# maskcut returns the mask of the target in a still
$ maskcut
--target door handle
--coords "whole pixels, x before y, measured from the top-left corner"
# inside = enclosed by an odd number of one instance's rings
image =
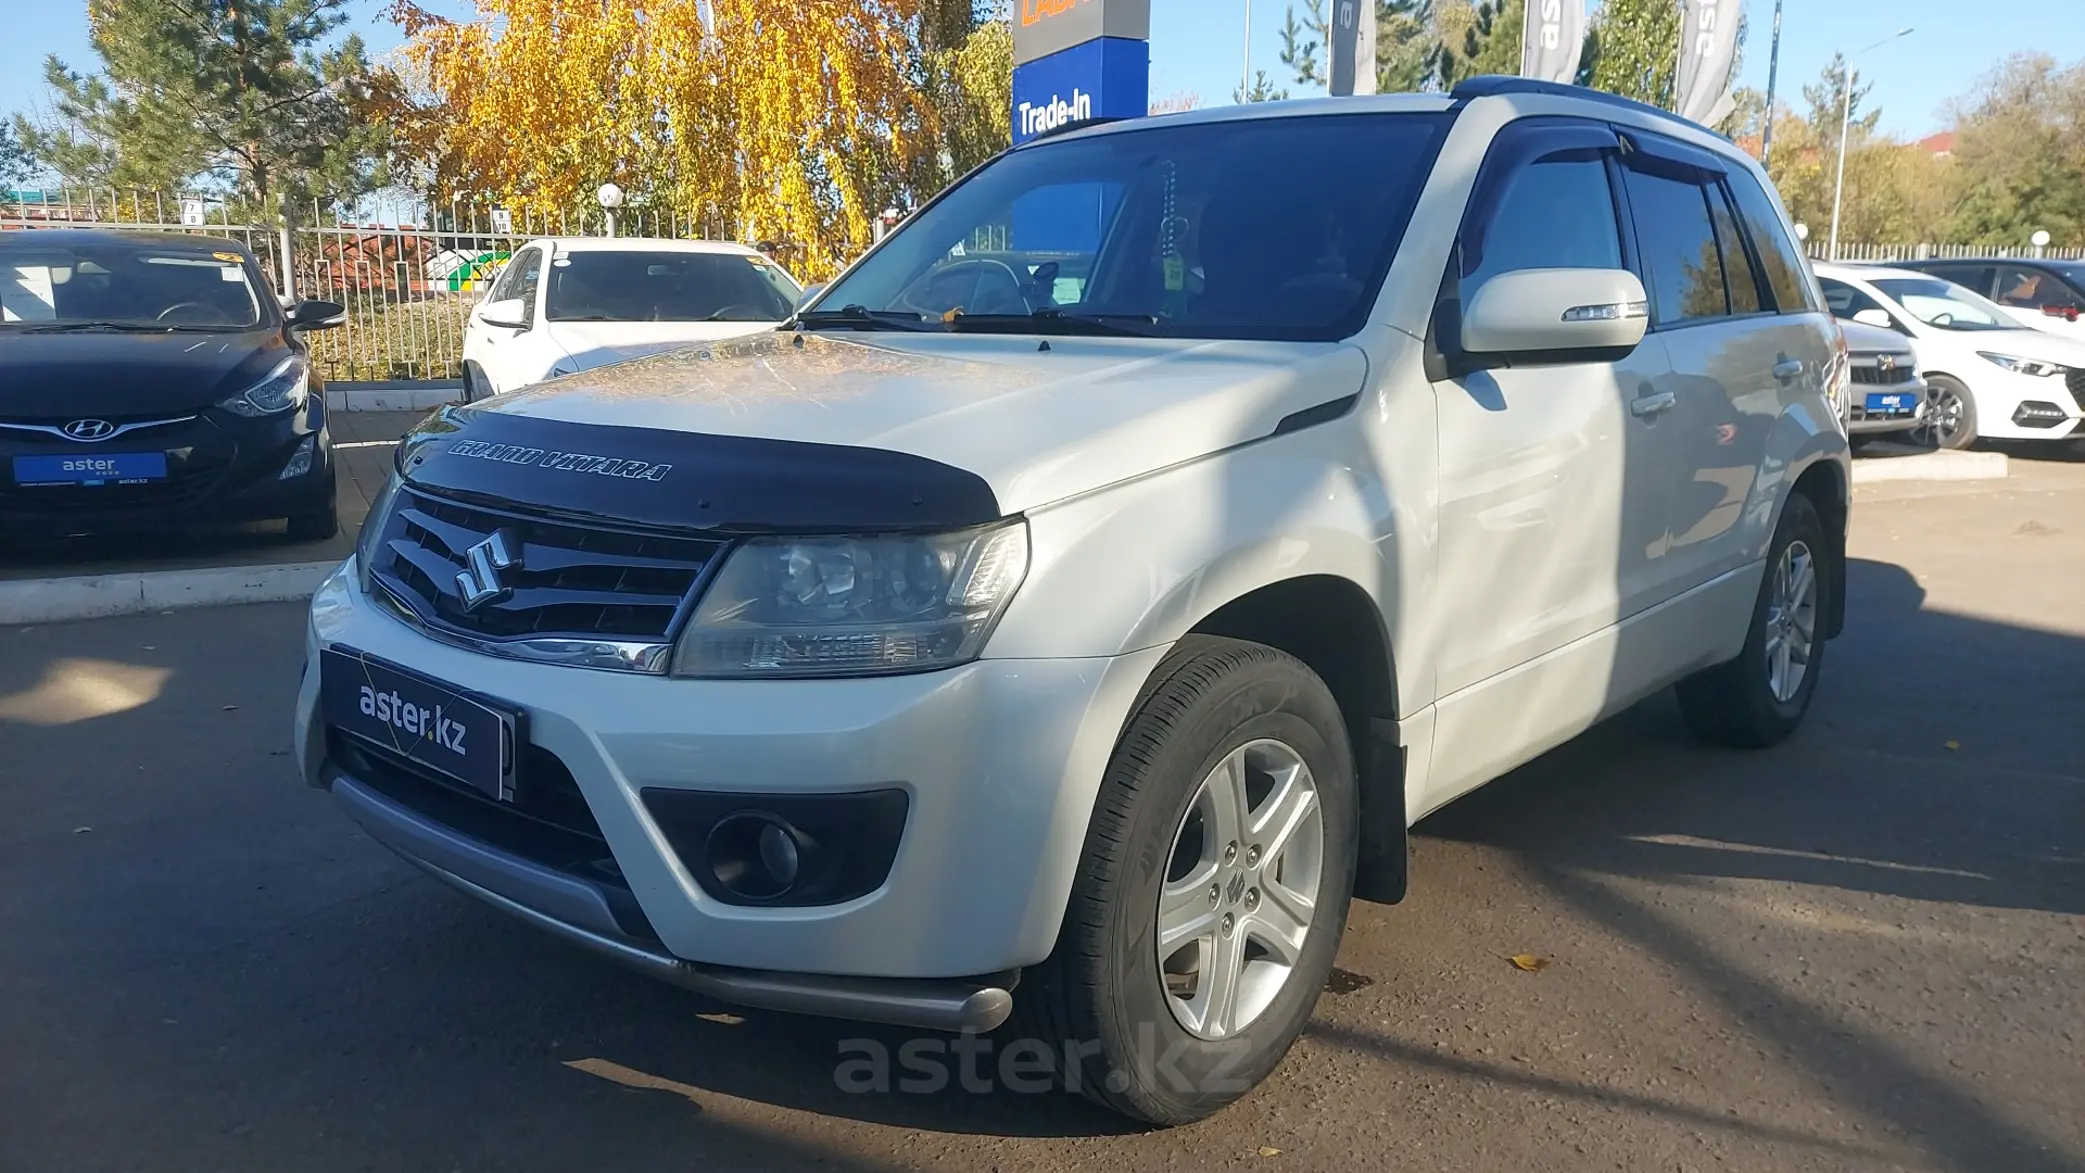
[[[1785,359],[1776,363],[1772,368],[1772,374],[1777,380],[1785,382],[1798,377],[1804,369],[1804,365],[1800,360],[1792,359]]]
[[[1630,413],[1640,418],[1650,418],[1676,406],[1676,396],[1674,392],[1667,390],[1640,397],[1630,401]]]

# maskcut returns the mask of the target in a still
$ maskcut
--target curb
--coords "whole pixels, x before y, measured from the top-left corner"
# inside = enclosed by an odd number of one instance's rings
[[[1894,457],[1873,457],[1854,460],[1851,480],[1856,484],[1919,480],[1936,481],[1957,481],[2006,478],[2009,474],[2009,461],[2006,454],[1997,452],[1937,451],[1914,455]]]
[[[201,607],[308,599],[340,562],[329,561],[242,567],[123,573],[62,578],[0,581],[0,624],[36,624]]]
[[[458,381],[431,383],[331,383],[326,390],[326,405],[329,410],[350,412],[429,411],[444,405],[461,401],[462,384]]]

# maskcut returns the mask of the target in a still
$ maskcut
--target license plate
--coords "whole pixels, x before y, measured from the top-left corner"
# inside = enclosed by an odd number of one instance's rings
[[[515,766],[522,716],[518,709],[446,685],[346,648],[321,651],[321,713],[329,725],[392,751],[499,800],[509,802],[515,798]]]
[[[1869,412],[1880,412],[1909,414],[1915,411],[1919,401],[1918,394],[1911,392],[1890,392],[1888,393],[1871,393],[1866,396],[1865,409]]]
[[[13,457],[14,479],[18,485],[91,485],[151,483],[168,479],[167,457],[164,452],[145,453],[98,453],[90,455],[24,455]]]

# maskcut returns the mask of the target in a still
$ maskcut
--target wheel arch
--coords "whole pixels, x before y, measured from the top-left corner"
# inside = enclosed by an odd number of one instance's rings
[[[1789,496],[1804,496],[1820,514],[1827,539],[1832,545],[1828,569],[1830,585],[1825,620],[1825,638],[1834,638],[1843,632],[1845,620],[1846,539],[1850,515],[1850,486],[1846,470],[1838,460],[1820,457],[1797,477]]]
[[[1229,638],[1268,645],[1298,658],[1324,681],[1341,709],[1356,765],[1359,788],[1361,840],[1354,894],[1379,903],[1395,903],[1404,897],[1409,881],[1404,755],[1398,739],[1395,661],[1382,611],[1367,591],[1351,579],[1321,572],[1266,583],[1228,601],[1195,622],[1188,633]]]

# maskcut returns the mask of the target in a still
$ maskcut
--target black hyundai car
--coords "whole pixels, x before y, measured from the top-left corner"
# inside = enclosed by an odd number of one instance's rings
[[[0,232],[0,538],[152,529],[285,518],[293,539],[320,540],[336,533],[335,474],[320,380],[312,371],[300,332],[340,325],[346,311],[335,303],[306,301],[285,313],[251,252],[235,241],[197,236],[61,229]]]

